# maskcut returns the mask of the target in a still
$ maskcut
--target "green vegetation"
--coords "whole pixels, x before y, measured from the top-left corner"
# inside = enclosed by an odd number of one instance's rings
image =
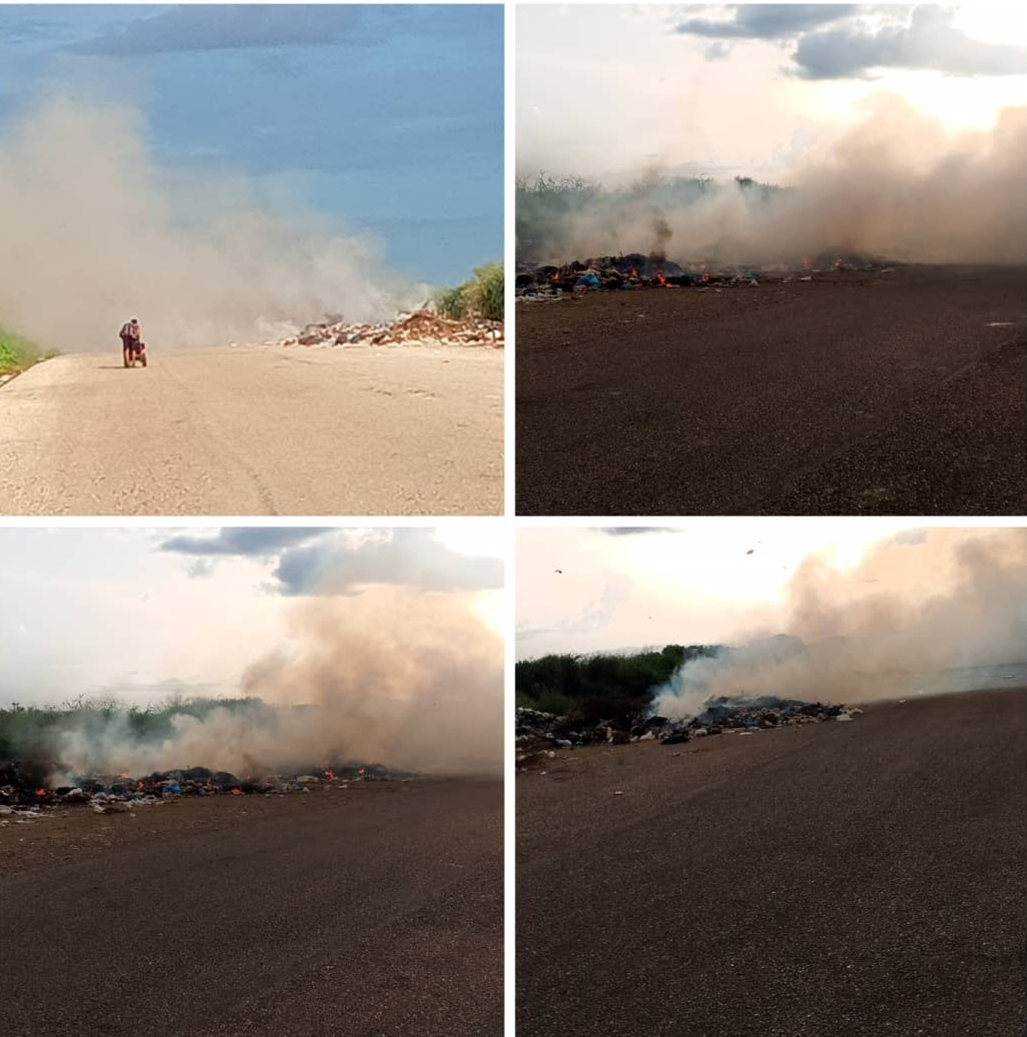
[[[786,189],[758,182],[748,177],[737,177],[725,183],[706,176],[692,177],[647,175],[624,187],[606,188],[599,183],[579,176],[554,177],[542,172],[533,180],[519,178],[516,183],[516,236],[518,261],[530,263],[544,259],[564,262],[588,257],[563,255],[564,243],[575,238],[570,229],[587,218],[589,224],[608,229],[615,228],[625,221],[630,225],[685,209],[698,202],[733,191],[741,192],[746,205],[761,205],[782,194]],[[649,243],[632,239],[623,243],[623,251],[645,250]]]
[[[504,272],[502,263],[490,263],[474,270],[473,278],[458,287],[441,289],[435,294],[434,301],[435,307],[442,316],[453,319],[475,316],[493,320],[502,320],[504,315]]]
[[[44,352],[39,344],[16,333],[0,326],[0,374],[15,373],[25,370],[42,359],[46,359],[55,354],[51,352]]]
[[[176,717],[189,716],[201,720],[215,709],[252,713],[255,720],[274,723],[275,711],[257,698],[223,699],[177,698],[143,708],[134,705],[127,707],[111,698],[87,699],[83,696],[77,700],[50,707],[23,707],[16,703],[9,709],[0,709],[0,760],[46,757],[55,752],[63,734],[74,732],[98,739],[113,733],[128,744],[142,744],[161,741],[174,735]]]
[[[667,683],[675,671],[687,661],[716,655],[721,647],[706,645],[668,645],[661,649],[628,654],[553,655],[517,662],[515,669],[516,704],[591,722],[603,719],[633,720],[647,711],[659,687]]]

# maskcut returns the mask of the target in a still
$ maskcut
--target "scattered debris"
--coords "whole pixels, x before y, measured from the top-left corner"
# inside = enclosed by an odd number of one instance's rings
[[[311,324],[306,326],[300,334],[283,340],[278,344],[285,347],[298,346],[403,345],[422,346],[479,345],[500,348],[504,347],[504,322],[474,317],[459,319],[446,318],[431,310],[423,309],[401,317],[390,323],[367,323],[349,324],[343,321]]]
[[[541,748],[547,744],[566,750],[593,743],[616,744],[655,740],[664,745],[681,745],[695,738],[706,738],[730,733],[751,734],[761,731],[833,720],[849,722],[864,712],[861,708],[817,702],[810,703],[771,696],[752,698],[741,695],[710,697],[699,715],[684,719],[675,719],[654,715],[633,724],[615,720],[605,720],[589,723],[558,715],[521,707],[516,710],[515,736],[518,749],[517,764],[518,768],[529,766],[543,756],[554,757],[555,751]]]
[[[220,795],[279,794],[310,791],[311,786],[322,788],[347,788],[350,782],[410,780],[410,773],[391,770],[383,765],[343,763],[322,768],[319,774],[309,773],[309,768],[295,773],[240,777],[228,772],[215,772],[203,767],[157,772],[138,778],[126,774],[77,776],[73,783],[49,785],[45,775],[67,772],[57,765],[28,764],[14,761],[0,764],[0,816],[17,821],[40,819],[40,809],[87,804],[98,814],[124,813],[137,807],[153,806],[182,797],[203,797]]]

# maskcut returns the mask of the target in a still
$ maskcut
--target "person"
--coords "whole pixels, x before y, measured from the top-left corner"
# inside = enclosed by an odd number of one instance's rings
[[[122,342],[123,350],[123,360],[126,367],[134,360],[133,353],[133,349],[137,347],[141,338],[141,330],[137,318],[133,318],[123,325],[119,333]]]

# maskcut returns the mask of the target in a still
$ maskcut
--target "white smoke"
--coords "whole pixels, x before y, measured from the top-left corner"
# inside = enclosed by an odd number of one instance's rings
[[[108,349],[123,322],[133,316],[141,321],[145,341],[166,348],[259,340],[286,335],[306,323],[336,314],[353,321],[384,319],[423,300],[425,292],[383,269],[381,248],[372,238],[340,231],[329,217],[311,211],[298,201],[270,203],[246,175],[195,169],[163,168],[153,156],[140,115],[129,107],[53,99],[43,103],[0,137],[0,323],[60,351]]]

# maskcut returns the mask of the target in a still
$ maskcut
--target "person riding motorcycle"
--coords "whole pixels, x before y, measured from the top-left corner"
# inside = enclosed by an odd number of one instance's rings
[[[137,319],[133,318],[123,325],[119,333],[123,348],[123,360],[126,367],[134,362],[136,352],[142,348],[141,335],[141,328]]]

